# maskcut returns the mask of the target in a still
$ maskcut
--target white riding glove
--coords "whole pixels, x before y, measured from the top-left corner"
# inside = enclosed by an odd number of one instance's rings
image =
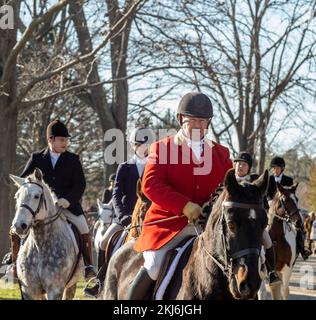
[[[58,198],[57,205],[65,209],[67,209],[70,205],[70,204],[68,200],[64,198],[60,198],[59,200]]]

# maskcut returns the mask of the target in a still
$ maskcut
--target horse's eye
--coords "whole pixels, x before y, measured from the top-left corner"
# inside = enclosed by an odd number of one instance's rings
[[[228,221],[227,224],[228,227],[231,232],[235,232],[235,223],[231,221]]]
[[[35,195],[34,197],[35,199],[39,199],[39,195]]]

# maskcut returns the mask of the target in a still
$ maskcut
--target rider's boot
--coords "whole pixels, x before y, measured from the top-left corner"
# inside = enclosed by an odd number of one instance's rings
[[[105,277],[107,268],[107,264],[105,261],[105,251],[100,249],[98,253],[98,273],[95,279],[96,283],[91,287],[87,287],[84,289],[84,293],[86,296],[91,297],[97,298],[101,291],[102,290]]]
[[[275,260],[274,249],[272,245],[270,248],[266,249],[265,258],[266,256],[266,266],[268,271],[269,283],[270,286],[274,286],[280,283],[281,281],[276,271],[275,270]]]
[[[150,298],[150,295],[156,281],[151,279],[147,271],[144,267],[141,267],[141,268],[137,274],[128,292],[127,296],[127,300],[146,300]]]
[[[304,240],[304,233],[302,229],[303,228],[296,228],[297,233],[296,238],[296,242],[297,250],[300,254],[301,253],[302,258],[305,260],[308,258],[311,253],[306,247],[305,249]]]
[[[96,277],[96,273],[92,262],[92,243],[91,236],[88,232],[87,234],[83,234],[81,235],[82,239],[82,253],[83,259],[85,266],[85,279],[88,280],[94,277]]]
[[[10,232],[11,251],[12,257],[12,267],[13,275],[16,279],[17,277],[17,272],[16,263],[20,247],[20,238],[16,233],[12,232]]]

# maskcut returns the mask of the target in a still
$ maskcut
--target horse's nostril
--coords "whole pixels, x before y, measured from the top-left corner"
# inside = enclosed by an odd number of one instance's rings
[[[27,226],[24,222],[21,226],[22,230],[28,229],[27,228]]]

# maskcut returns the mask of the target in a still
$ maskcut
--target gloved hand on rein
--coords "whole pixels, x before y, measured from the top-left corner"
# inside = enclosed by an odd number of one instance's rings
[[[189,201],[182,210],[184,215],[188,218],[189,222],[190,223],[194,223],[195,219],[196,221],[200,215],[202,211],[202,208],[197,204]]]
[[[60,198],[59,200],[58,198],[57,205],[65,209],[67,209],[70,205],[70,204],[68,200],[64,198]]]

